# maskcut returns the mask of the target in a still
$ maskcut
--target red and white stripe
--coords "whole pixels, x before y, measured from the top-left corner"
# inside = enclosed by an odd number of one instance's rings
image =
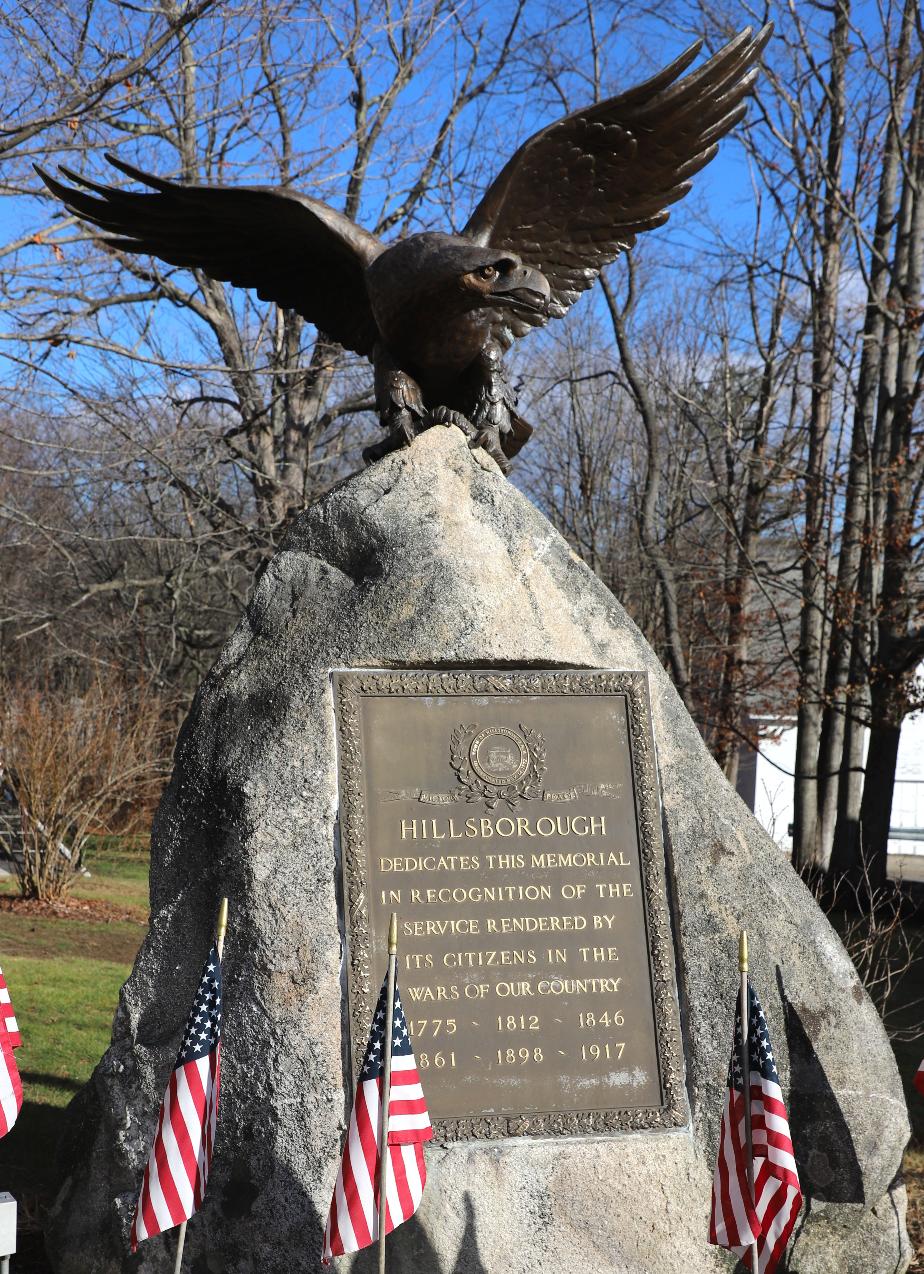
[[[216,1129],[220,1074],[220,1047],[219,1043],[215,1049],[203,1057],[183,1063],[172,1072],[161,1107],[157,1131],[146,1167],[131,1232],[131,1250],[135,1251],[139,1243],[190,1218],[200,1208],[208,1177]]]
[[[356,1251],[378,1241],[379,1142],[382,1076],[359,1082],[325,1232],[322,1260],[327,1265],[332,1256]],[[392,1056],[388,1127],[389,1170],[386,1175],[386,1235],[413,1214],[421,1202],[426,1176],[422,1143],[432,1137],[432,1130],[413,1054]]]
[[[710,1242],[735,1252],[751,1270],[751,1246],[756,1240],[758,1252],[758,1274],[772,1274],[783,1255],[801,1206],[802,1198],[786,1112],[779,1086],[752,1070],[750,1077],[750,1090],[754,1183],[754,1205],[750,1196],[743,1094],[728,1087],[713,1187]]]
[[[22,1085],[14,1055],[12,1040],[8,1030],[0,1019],[0,1137],[4,1136],[12,1127],[15,1122],[22,1105]]]
[[[914,1083],[919,1092],[924,1096],[924,1060],[922,1060],[914,1077]]]
[[[5,1026],[13,1048],[20,1047],[22,1042],[15,1016],[8,988],[1,968],[0,971],[0,1020]]]

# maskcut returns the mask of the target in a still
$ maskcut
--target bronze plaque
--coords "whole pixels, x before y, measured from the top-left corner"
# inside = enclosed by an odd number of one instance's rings
[[[388,920],[393,910],[399,917],[398,981],[432,1121],[442,1139],[582,1133],[669,1126],[685,1123],[686,1109],[658,793],[646,673],[604,671],[364,671],[335,673],[340,783],[340,833],[351,1057],[356,1074],[385,967]]]

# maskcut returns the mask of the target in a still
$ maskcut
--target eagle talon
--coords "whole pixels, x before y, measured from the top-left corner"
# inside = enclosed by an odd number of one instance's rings
[[[464,414],[445,406],[437,406],[431,411],[429,421],[430,425],[454,426],[460,429],[467,438],[471,439],[476,433],[475,425]]]
[[[499,467],[502,473],[506,475],[511,470],[511,463],[502,449],[498,431],[494,429],[483,429],[470,438],[469,448],[473,450],[479,447],[483,448]]]
[[[383,439],[364,448],[362,452],[363,459],[367,466],[396,450],[409,445],[421,430],[416,420],[410,412],[401,412],[398,420]]]

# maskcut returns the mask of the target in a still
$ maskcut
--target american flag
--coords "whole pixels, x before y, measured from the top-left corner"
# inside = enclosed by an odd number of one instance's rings
[[[134,1252],[140,1242],[187,1220],[200,1208],[205,1189],[214,1145],[219,1095],[221,1004],[221,975],[218,948],[213,945],[205,964],[179,1052],[161,1106],[157,1130],[146,1168],[131,1230],[131,1247]]]
[[[387,978],[382,986],[358,1083],[349,1126],[325,1232],[322,1261],[327,1266],[332,1256],[356,1251],[378,1241],[379,1140],[387,1003]],[[392,1061],[388,1129],[388,1166],[386,1196],[386,1235],[412,1215],[420,1204],[426,1177],[422,1143],[432,1137],[432,1130],[417,1070],[403,1008],[395,984],[392,1041]]]
[[[748,1168],[741,1061],[742,1029],[739,997],[736,1009],[735,1031],[713,1188],[709,1242],[735,1252],[751,1270],[751,1246],[756,1239],[759,1274],[772,1274],[781,1258],[796,1222],[802,1199],[787,1116],[763,1011],[748,981],[750,1094],[755,1202],[752,1206]]]
[[[6,1028],[12,1047],[16,1048],[22,1046],[22,1039],[18,1027],[11,1001],[10,994],[2,970],[0,970],[0,1018]]]
[[[5,978],[0,970],[0,1137],[6,1134],[15,1122],[22,1105],[22,1085],[13,1050],[22,1043]]]
[[[914,1077],[914,1083],[920,1093],[924,1096],[924,1061],[923,1059]]]

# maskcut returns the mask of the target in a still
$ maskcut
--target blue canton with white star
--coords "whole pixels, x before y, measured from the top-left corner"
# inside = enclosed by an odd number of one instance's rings
[[[384,1068],[384,1050],[387,1007],[387,976],[383,983],[371,1026],[370,1037],[359,1078],[364,1081],[382,1076]],[[394,1001],[392,1043],[392,1055],[396,1056],[413,1054],[407,1025],[396,982],[394,993]]]
[[[763,1079],[779,1085],[779,1077],[776,1069],[765,1016],[753,988],[748,980],[749,1022],[749,1061],[751,1073],[758,1072]],[[728,1086],[743,1092],[741,1065],[742,1031],[739,996],[736,1008],[734,1044],[729,1067]]]
[[[201,979],[192,1008],[185,1027],[184,1036],[175,1065],[175,1069],[205,1056],[216,1048],[220,1039],[222,986],[220,963],[217,945],[213,944],[204,966]]]

